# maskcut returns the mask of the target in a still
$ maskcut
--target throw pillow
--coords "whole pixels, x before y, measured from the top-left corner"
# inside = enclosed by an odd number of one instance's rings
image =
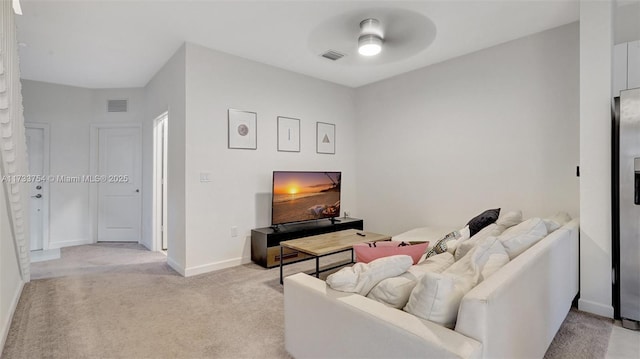
[[[498,218],[500,212],[500,208],[495,209],[490,209],[485,211],[473,218],[467,223],[469,225],[470,233],[471,238],[482,229],[488,225],[495,222]]]
[[[495,223],[489,225],[481,230],[472,237],[470,241],[466,241],[460,244],[456,250],[454,256],[456,262],[477,245],[478,241],[479,241],[490,236],[498,236],[503,233],[507,229],[522,222],[522,212],[518,210],[504,213],[501,214]]]
[[[456,240],[462,238],[461,231],[454,231],[445,235],[442,239],[438,240],[434,246],[426,254],[426,259],[437,254],[441,254],[442,253],[447,252],[447,242],[449,241]]]
[[[532,246],[537,242],[547,235],[547,229],[543,220],[539,218],[531,218],[521,223],[506,230],[498,237],[504,246],[511,260]]]
[[[387,305],[394,308],[401,309],[406,305],[412,291],[420,279],[428,272],[440,273],[454,263],[453,256],[449,253],[442,253],[442,254],[431,257],[417,265],[410,267],[408,271],[399,276],[385,279],[379,282],[369,293],[367,297]]]
[[[460,235],[460,237],[455,239],[452,239],[446,242],[446,251],[452,254],[455,254],[457,247],[470,238],[470,233],[469,226],[467,225],[459,231]]]
[[[486,238],[490,236],[495,236],[500,234],[494,234],[497,230],[497,226],[494,222],[484,228],[468,240],[461,243],[456,250],[454,256],[455,261],[457,261],[463,257],[477,245],[481,241]]]
[[[500,232],[493,235],[497,235],[496,236],[500,234],[506,230],[506,229],[518,224],[522,222],[523,218],[521,210],[514,210],[516,211],[511,211],[504,213],[504,212],[500,215],[496,221],[497,229]]]
[[[458,309],[463,296],[475,285],[473,279],[451,273],[430,273],[425,274],[413,290],[407,303],[404,309],[407,312],[419,317],[442,325],[449,328],[453,328],[457,319]]]
[[[328,276],[326,282],[333,289],[345,292],[351,292],[366,296],[373,287],[383,279],[397,276],[407,271],[413,262],[412,258],[407,255],[396,255],[377,259],[369,263],[357,263],[350,267],[344,268]]]
[[[413,264],[417,264],[426,250],[429,244],[429,242],[420,243],[411,245],[404,242],[390,241],[382,241],[378,242],[371,242],[356,244],[352,246],[356,257],[356,262],[368,263],[379,258],[395,255],[407,255],[411,256],[413,260]]]

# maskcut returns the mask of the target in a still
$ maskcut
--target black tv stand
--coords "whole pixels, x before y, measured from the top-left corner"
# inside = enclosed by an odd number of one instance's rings
[[[312,222],[294,223],[253,229],[251,232],[251,257],[252,261],[266,268],[270,268],[279,266],[280,260],[280,248],[279,243],[282,241],[350,229],[363,230],[363,219],[358,219],[341,217],[340,219],[311,221]],[[305,254],[291,250],[285,248],[283,255],[283,263],[293,262],[307,257]]]

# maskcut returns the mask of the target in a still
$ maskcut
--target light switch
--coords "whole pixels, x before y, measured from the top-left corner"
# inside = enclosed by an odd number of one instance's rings
[[[201,172],[200,175],[200,182],[211,182],[211,173],[209,172]]]

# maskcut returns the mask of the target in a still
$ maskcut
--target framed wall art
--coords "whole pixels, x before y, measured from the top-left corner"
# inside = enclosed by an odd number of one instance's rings
[[[300,152],[300,120],[294,118],[282,117],[278,116],[278,146],[277,150],[284,152]]]
[[[228,149],[257,149],[257,114],[254,112],[237,110],[233,109],[228,109]]]
[[[328,154],[335,154],[335,124],[324,123],[322,122],[317,122],[317,153]]]

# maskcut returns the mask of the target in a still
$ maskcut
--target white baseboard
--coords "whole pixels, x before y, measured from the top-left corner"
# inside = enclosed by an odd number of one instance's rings
[[[7,318],[7,320],[3,323],[2,331],[1,336],[2,334],[2,339],[0,347],[0,354],[3,350],[8,334],[17,305],[21,296],[22,291],[24,286],[24,283],[21,279],[20,282],[12,300]]]
[[[236,266],[250,262],[250,257],[240,257],[231,259],[202,265],[186,268],[185,273],[187,277],[219,270],[228,268]]]
[[[169,257],[167,257],[167,263],[168,265],[182,276],[184,277],[185,275],[185,269],[171,258]]]
[[[143,246],[148,250],[150,251],[154,251],[153,246],[149,246],[146,242],[142,241],[140,241],[139,244]]]
[[[59,248],[54,249],[31,251],[30,252],[31,263],[33,263],[51,260],[60,259],[61,255],[61,252]]]
[[[80,240],[61,241],[51,242],[49,244],[49,249],[57,249],[67,247],[80,245],[93,244],[94,242],[90,240],[82,239]]]
[[[614,318],[614,308],[610,305],[606,305],[599,303],[583,299],[579,299],[578,304],[578,309],[582,311],[609,318]]]

